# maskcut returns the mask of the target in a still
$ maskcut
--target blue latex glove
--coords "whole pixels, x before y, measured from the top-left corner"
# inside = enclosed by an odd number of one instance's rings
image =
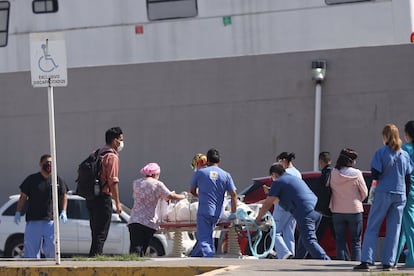
[[[20,224],[21,220],[21,213],[20,212],[16,212],[15,214],[14,221],[16,224]]]
[[[236,218],[236,213],[231,213],[228,218],[228,221],[232,221],[236,219],[237,217]]]
[[[60,218],[63,222],[64,223],[68,222],[67,221],[67,214],[65,210],[62,210],[60,216]]]

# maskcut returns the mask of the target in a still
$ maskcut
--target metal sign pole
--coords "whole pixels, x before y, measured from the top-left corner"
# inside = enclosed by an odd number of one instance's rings
[[[67,86],[67,76],[66,55],[64,33],[30,33],[30,49],[31,77],[33,87],[48,87],[48,100],[49,122],[50,144],[50,154],[52,158],[52,173],[51,171],[52,185],[53,216],[54,226],[55,248],[55,254],[56,264],[60,264],[60,242],[58,197],[57,174],[57,164],[55,138],[54,104],[53,95],[53,86]]]
[[[56,156],[55,133],[54,111],[53,88],[50,83],[50,79],[49,77],[48,96],[49,122],[50,144],[50,153],[52,157],[52,173],[51,171],[52,182],[53,209],[54,230],[55,240],[55,258],[56,264],[60,264],[60,244],[59,225],[58,202],[57,179],[57,173]]]

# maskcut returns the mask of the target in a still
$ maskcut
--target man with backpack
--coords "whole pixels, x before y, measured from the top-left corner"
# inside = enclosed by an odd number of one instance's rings
[[[105,138],[106,144],[98,150],[102,158],[100,173],[100,192],[92,198],[87,199],[87,207],[89,212],[92,240],[89,255],[89,257],[94,257],[98,255],[102,255],[104,244],[107,238],[111,221],[112,213],[112,197],[114,200],[117,213],[121,213],[122,209],[119,197],[119,191],[118,186],[119,180],[118,176],[119,170],[119,160],[118,153],[122,150],[124,145],[123,138],[123,133],[120,127],[114,127],[107,130],[105,134]]]

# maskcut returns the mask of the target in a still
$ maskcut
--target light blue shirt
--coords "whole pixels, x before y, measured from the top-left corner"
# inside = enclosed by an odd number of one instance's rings
[[[371,162],[371,167],[378,171],[380,174],[376,191],[395,193],[400,194],[406,194],[405,176],[410,174],[413,170],[413,165],[407,152],[403,150],[399,150],[395,152],[391,150],[389,146],[385,145],[376,151]]]
[[[302,176],[299,170],[295,167],[290,167],[286,168],[285,172],[291,175],[297,176],[298,178],[302,179]]]

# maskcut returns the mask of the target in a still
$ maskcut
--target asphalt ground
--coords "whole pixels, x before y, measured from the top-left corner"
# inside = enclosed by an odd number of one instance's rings
[[[175,258],[162,257],[139,261],[95,261],[91,260],[79,261],[74,261],[70,259],[61,259],[60,265],[53,260],[0,259],[0,275],[5,275],[10,276],[19,275],[32,276],[36,275],[49,276],[104,275],[122,276],[137,275],[144,276],[163,275],[180,276],[195,275],[214,276],[219,275],[234,276],[299,275],[403,275],[414,275],[414,268],[405,268],[402,263],[395,271],[383,271],[379,268],[375,268],[371,271],[367,272],[357,272],[352,270],[353,266],[360,262],[309,260],[298,260],[292,259],[288,260],[266,259],[240,258],[235,257],[211,258]]]

